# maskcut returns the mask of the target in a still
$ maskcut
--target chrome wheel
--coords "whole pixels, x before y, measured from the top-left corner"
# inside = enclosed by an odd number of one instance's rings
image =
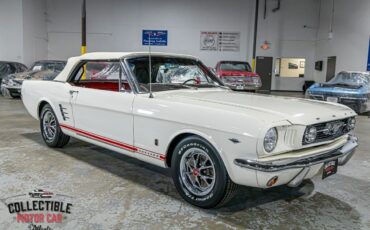
[[[53,141],[55,138],[57,130],[57,124],[56,119],[53,113],[49,110],[50,111],[46,111],[43,117],[42,123],[43,125],[43,133],[45,138],[49,141]]]
[[[181,180],[184,186],[192,193],[197,196],[203,196],[208,194],[213,188],[215,184],[216,174],[214,164],[213,162],[206,152],[199,148],[193,148],[186,150],[182,157],[180,163],[180,172]]]

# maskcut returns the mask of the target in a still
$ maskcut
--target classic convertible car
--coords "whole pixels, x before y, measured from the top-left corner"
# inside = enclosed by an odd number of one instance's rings
[[[184,199],[194,205],[204,208],[220,207],[231,198],[234,191],[240,185],[264,188],[269,188],[280,185],[297,186],[304,180],[321,173],[323,178],[336,173],[338,166],[344,165],[352,156],[357,146],[357,138],[351,133],[355,127],[355,112],[349,108],[339,104],[302,99],[286,98],[230,91],[204,64],[192,56],[158,53],[152,53],[149,58],[148,53],[90,53],[77,57],[70,58],[64,70],[52,81],[25,81],[22,87],[23,102],[27,110],[34,118],[39,119],[42,137],[48,147],[64,147],[72,136],[79,139],[158,166],[171,168],[175,186]],[[89,72],[89,65],[101,66],[101,71]]]
[[[234,90],[255,90],[259,89],[262,85],[261,79],[259,75],[253,72],[248,62],[234,61],[221,61],[217,63],[215,69],[216,75],[222,80],[224,84]]]
[[[312,99],[321,100],[339,103],[343,104],[348,106],[354,110],[358,113],[362,113],[370,111],[370,74],[366,72],[342,71],[336,75],[333,79],[326,83],[317,83],[313,85],[308,89],[306,93],[306,97]]]

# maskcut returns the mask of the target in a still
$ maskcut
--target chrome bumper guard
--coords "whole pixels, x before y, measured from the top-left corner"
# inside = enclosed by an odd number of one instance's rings
[[[295,160],[288,159],[289,163],[283,160],[272,161],[266,162],[260,162],[253,160],[235,159],[234,164],[238,166],[255,170],[265,172],[275,172],[295,168],[301,168],[303,169],[307,167],[329,161],[338,159],[338,165],[342,166],[342,165],[346,164],[353,155],[358,144],[358,138],[352,135],[349,135],[348,140],[343,146],[337,149],[324,153],[313,156],[302,158]]]

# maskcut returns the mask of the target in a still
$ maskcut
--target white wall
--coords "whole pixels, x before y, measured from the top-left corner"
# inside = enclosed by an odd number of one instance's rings
[[[146,51],[147,47],[141,46],[141,37],[142,29],[164,29],[169,31],[168,47],[153,47],[153,51],[161,51],[190,54],[200,57],[207,65],[212,66],[218,61],[223,59],[251,61],[253,38],[254,8],[255,0],[232,0],[228,1],[200,0],[138,0],[134,1],[126,0],[88,0],[87,5],[87,33],[88,51]],[[304,80],[324,81],[326,73],[326,61],[328,56],[337,56],[337,72],[344,70],[365,70],[366,66],[370,28],[370,0],[335,0],[334,28],[334,39],[328,39],[332,0],[281,0],[281,9],[274,14],[270,10],[276,6],[277,0],[268,0],[267,18],[263,20],[263,7],[264,1],[260,0],[260,11],[257,50],[258,56],[271,56],[275,59],[279,57],[295,57],[306,58],[305,78],[293,78],[272,77],[272,90],[300,90]],[[81,11],[81,0],[0,0],[0,59],[19,61],[29,64],[38,59],[65,59],[80,54]],[[241,52],[222,52],[200,51],[200,31],[241,31]],[[324,71],[315,71],[313,63],[318,60],[324,60]],[[265,40],[271,42],[271,48],[266,51],[259,48]]]
[[[46,0],[23,0],[22,9],[23,7],[23,63],[29,66],[36,60],[40,60],[47,59],[47,39],[46,16]]]
[[[322,82],[326,79],[327,56],[336,56],[336,73],[337,73],[343,70],[349,70],[366,71],[367,59],[369,43],[370,29],[370,0],[354,0],[350,1],[346,0],[335,0],[334,12],[333,29],[334,35],[332,39],[328,39],[328,36],[331,18],[332,0],[321,0],[321,8],[320,27],[318,33],[318,39],[316,49],[316,60],[324,60],[323,71],[314,71],[315,80]]]
[[[253,40],[253,27],[255,0],[237,0],[229,1],[195,0],[186,1],[180,0],[139,0],[135,1],[123,0],[110,0],[106,1],[91,0],[87,1],[87,52],[98,51],[146,51],[147,47],[141,46],[142,29],[164,29],[169,31],[169,42],[167,47],[153,47],[153,51],[161,51],[190,54],[200,57],[208,66],[214,66],[217,61],[226,59],[251,61]],[[257,55],[277,57],[295,57],[306,58],[306,67],[305,78],[272,78],[272,90],[301,90],[305,79],[312,79],[315,59],[315,47],[319,16],[319,0],[282,0],[281,10],[275,13],[271,13],[271,9],[276,6],[276,0],[268,0],[268,12],[267,19],[263,19],[263,1],[260,1],[260,12]],[[48,22],[48,57],[54,59],[65,59],[80,53],[81,1],[66,0],[68,1],[47,0]],[[241,47],[240,52],[222,52],[200,51],[200,31],[241,31]],[[271,49],[266,51],[258,47],[267,39],[271,43]],[[303,28],[304,24],[312,28]]]
[[[22,19],[22,0],[1,0],[0,3],[0,60],[13,61],[22,61],[23,55],[23,46],[22,42],[23,38]]]
[[[272,81],[271,90],[288,90],[301,91],[304,81],[313,79],[313,73],[315,57],[315,51],[316,37],[318,25],[319,13],[319,0],[281,0],[281,6],[280,10],[274,13],[271,10],[277,6],[277,1],[273,0],[267,0],[267,17],[263,20],[263,13],[264,9],[262,0],[259,13],[259,25],[257,48],[257,56],[270,56],[274,57],[274,60],[279,57],[289,57],[306,58],[305,74],[304,78],[288,78],[272,76]],[[271,43],[271,48],[267,50],[260,49],[260,47],[266,40]],[[308,28],[304,28],[304,24],[308,26]]]
[[[0,0],[0,60],[21,62],[29,66],[33,61],[47,58],[47,39],[45,14],[46,6],[46,0]]]
[[[160,51],[190,54],[200,57],[207,65],[214,66],[220,59],[243,60],[250,59],[249,47],[250,43],[250,34],[253,30],[251,26],[253,18],[253,7],[252,0],[235,0],[231,1],[193,0],[186,1],[180,0],[139,0],[135,1],[123,0],[109,0],[105,1],[89,0],[87,4],[87,52],[98,51],[147,51],[147,47],[141,46],[142,29],[160,29],[169,30],[168,47],[153,47],[153,51]],[[63,59],[79,54],[80,50],[81,12],[81,1],[69,0],[64,1],[56,0],[47,0],[48,20],[48,36],[49,40],[48,51],[49,58]],[[240,52],[222,52],[200,51],[200,34],[201,30],[210,31],[222,31],[241,32],[241,45]]]

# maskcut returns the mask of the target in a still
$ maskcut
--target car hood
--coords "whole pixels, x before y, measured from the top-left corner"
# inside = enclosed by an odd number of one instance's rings
[[[305,125],[334,120],[356,115],[354,111],[347,107],[339,104],[312,100],[288,97],[281,97],[268,95],[249,93],[242,93],[226,90],[208,90],[201,89],[197,90],[181,90],[159,93],[156,94],[156,98],[160,98],[165,100],[169,100],[173,102],[188,103],[197,105],[212,107],[227,112],[240,112],[248,116],[260,119],[266,122],[272,122],[270,123],[286,120],[293,124],[300,124]]]
[[[14,80],[20,81],[27,80],[42,80],[44,76],[55,73],[51,70],[44,70],[42,71],[30,71],[19,73],[14,75]]]
[[[236,71],[238,70],[230,71],[220,70],[219,72],[218,70],[218,75],[221,76],[239,76],[252,77],[256,77],[259,75],[257,74],[252,72],[244,71]]]

